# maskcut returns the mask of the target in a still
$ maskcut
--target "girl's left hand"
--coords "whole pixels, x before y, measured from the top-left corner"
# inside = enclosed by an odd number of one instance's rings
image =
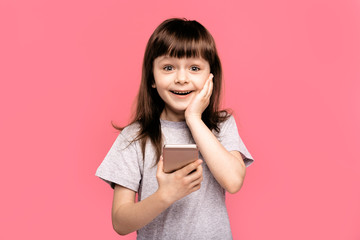
[[[193,99],[185,111],[185,119],[188,119],[194,117],[202,119],[201,118],[201,116],[203,112],[207,107],[209,104],[213,88],[213,74],[210,73],[209,77],[206,81],[202,89]]]

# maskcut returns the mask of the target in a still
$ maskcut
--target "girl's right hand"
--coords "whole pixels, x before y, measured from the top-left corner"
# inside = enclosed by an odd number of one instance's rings
[[[199,190],[201,186],[201,182],[203,179],[201,162],[202,163],[203,161],[199,159],[194,162],[189,164],[178,170],[172,173],[165,173],[163,170],[163,158],[161,157],[158,163],[157,172],[156,176],[159,185],[158,192],[167,203],[171,204],[180,199],[195,191]]]

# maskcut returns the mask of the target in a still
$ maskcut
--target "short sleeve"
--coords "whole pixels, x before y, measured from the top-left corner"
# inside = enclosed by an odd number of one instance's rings
[[[117,184],[130,189],[136,192],[138,192],[139,187],[141,179],[141,172],[138,155],[136,148],[136,143],[128,141],[123,133],[120,133],[103,161],[98,168],[95,175],[107,182],[113,189],[116,183]]]
[[[229,151],[239,151],[243,156],[246,167],[250,166],[254,161],[253,157],[251,155],[247,149],[240,136],[238,132],[237,126],[235,120],[233,116],[230,116],[229,118],[220,125],[219,140],[224,147]]]

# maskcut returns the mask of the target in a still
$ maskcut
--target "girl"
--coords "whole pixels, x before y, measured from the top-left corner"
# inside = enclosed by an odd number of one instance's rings
[[[97,170],[96,175],[111,184],[114,190],[112,213],[113,230],[122,235],[137,231],[137,239],[232,239],[231,231],[225,203],[225,192],[234,193],[240,190],[244,180],[246,168],[254,161],[239,136],[234,118],[225,111],[218,111],[222,78],[222,69],[213,38],[207,30],[198,22],[181,19],[168,19],[158,26],[148,41],[144,57],[141,83],[138,95],[136,114],[131,124],[124,128],[118,128],[121,132],[105,158]],[[172,173],[163,173],[162,146],[166,144],[192,144],[196,143],[200,151],[199,159]],[[134,198],[138,192],[138,201]]]

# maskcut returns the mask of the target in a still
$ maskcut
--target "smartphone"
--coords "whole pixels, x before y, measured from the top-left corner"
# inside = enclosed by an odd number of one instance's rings
[[[185,166],[186,165],[199,159],[199,151],[196,145],[197,144],[165,144],[163,148],[163,152],[164,172],[166,173],[170,173],[175,171]]]

